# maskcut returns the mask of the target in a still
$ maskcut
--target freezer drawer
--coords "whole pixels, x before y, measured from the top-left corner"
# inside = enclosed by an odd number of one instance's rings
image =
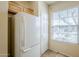
[[[30,53],[31,55],[31,50],[26,51],[28,52],[23,52],[21,56],[22,57],[31,57]]]
[[[21,57],[40,57],[40,44],[38,44],[32,47],[32,48],[27,50],[26,48],[27,51],[22,51],[22,53]]]
[[[40,57],[40,44],[36,45],[31,48],[31,57]]]

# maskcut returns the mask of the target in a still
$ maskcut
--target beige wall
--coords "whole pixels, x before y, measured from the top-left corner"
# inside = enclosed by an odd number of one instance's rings
[[[8,29],[7,31],[8,26],[7,28],[8,24],[8,2],[1,2],[0,0],[0,56],[7,56],[8,54],[8,49],[7,51],[8,45],[8,39],[7,41],[8,37],[7,33]]]
[[[41,44],[41,56],[48,48],[48,5],[45,3],[41,1],[42,2],[38,2],[38,12],[40,19],[40,32],[41,30],[40,34],[41,38],[40,36],[41,40],[40,38]]]
[[[64,43],[64,42],[59,42],[59,41],[56,41],[50,38],[51,37],[50,32],[49,32],[50,37],[49,37],[49,49],[54,50],[54,51],[60,52],[60,53],[67,55],[67,56],[79,56],[79,45],[76,44],[71,44],[71,43]],[[55,12],[55,11],[63,10],[68,8],[79,7],[79,2],[57,2],[49,6],[49,15],[51,15],[53,12]],[[50,18],[51,18],[51,17]],[[50,23],[50,22],[49,22]],[[49,24],[50,25],[50,24]],[[50,29],[50,28],[49,28]]]

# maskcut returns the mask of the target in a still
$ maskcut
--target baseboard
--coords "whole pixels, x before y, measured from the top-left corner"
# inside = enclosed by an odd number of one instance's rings
[[[71,56],[66,54],[55,50],[51,49],[48,49],[57,53],[59,53],[67,57],[73,57]]]

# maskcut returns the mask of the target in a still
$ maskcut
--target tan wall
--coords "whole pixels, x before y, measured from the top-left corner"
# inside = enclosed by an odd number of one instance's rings
[[[38,3],[38,11],[40,12],[38,12],[40,19],[40,32],[41,30],[40,35],[40,37],[41,41],[40,39],[41,44],[40,42],[41,48],[41,56],[48,48],[48,5],[45,3],[41,1],[39,2]]]
[[[64,43],[64,42],[59,42],[52,39],[50,39],[50,37],[49,37],[49,49],[56,51],[61,53],[67,55],[67,56],[79,56],[79,45],[76,44],[71,44],[71,43]],[[51,15],[51,13],[56,11],[63,10],[68,8],[72,8],[72,7],[79,7],[79,2],[57,2],[49,6],[49,15]],[[49,31],[49,35],[51,36]],[[49,22],[50,23],[50,22]],[[50,24],[49,24],[50,25]],[[50,28],[49,28],[50,29]]]
[[[8,2],[1,2],[0,0],[0,56],[7,56],[8,54],[8,49],[7,51],[8,45],[8,39],[7,41],[8,37],[7,33],[8,29],[7,31],[8,26],[7,28],[8,24]]]

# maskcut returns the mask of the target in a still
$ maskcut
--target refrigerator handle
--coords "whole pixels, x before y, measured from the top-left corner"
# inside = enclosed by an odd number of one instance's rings
[[[31,48],[25,49],[22,48],[21,51],[24,52],[24,53],[29,51],[30,49],[31,51]]]
[[[20,42],[21,45],[20,46],[21,51],[23,47],[24,49],[25,47],[25,24],[23,20],[22,19],[22,24],[23,26],[22,31],[21,35],[22,33],[22,38]]]

